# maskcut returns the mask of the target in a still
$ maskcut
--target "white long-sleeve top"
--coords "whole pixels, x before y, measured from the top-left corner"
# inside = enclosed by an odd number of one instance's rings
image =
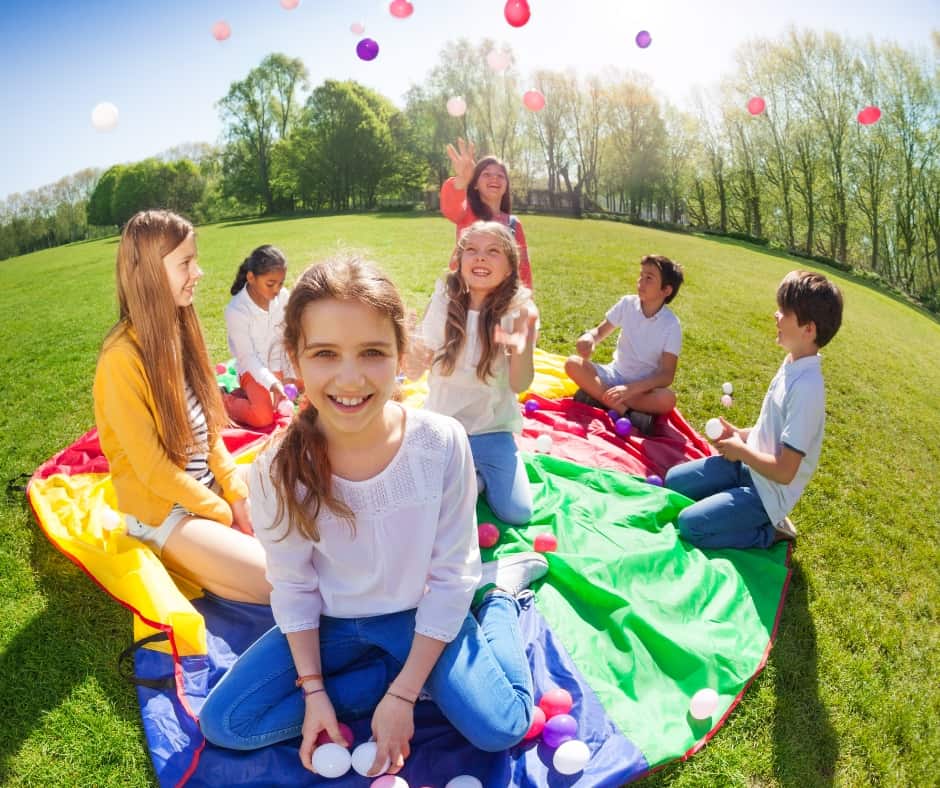
[[[453,640],[462,625],[481,575],[475,508],[477,491],[474,467],[466,433],[454,419],[431,412],[406,408],[405,431],[401,446],[389,464],[377,475],[365,481],[350,481],[333,475],[334,493],[355,513],[355,527],[323,506],[317,519],[321,539],[314,543],[292,528],[288,533],[286,511],[277,519],[277,499],[269,471],[277,446],[267,449],[253,463],[249,484],[253,525],[266,553],[267,577],[272,586],[271,605],[276,623],[283,633],[319,628],[320,615],[351,619],[416,609],[416,633],[446,642]]]
[[[239,376],[247,372],[266,389],[270,389],[277,379],[274,373],[279,371],[289,378],[295,376],[284,351],[282,326],[285,307],[290,293],[284,287],[270,303],[267,311],[261,308],[251,299],[246,286],[232,297],[224,312],[230,351],[235,358]]]

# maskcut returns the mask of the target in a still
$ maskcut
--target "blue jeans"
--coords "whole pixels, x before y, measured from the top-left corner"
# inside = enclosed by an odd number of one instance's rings
[[[487,595],[473,613],[468,613],[456,638],[446,646],[424,686],[445,716],[470,743],[484,751],[501,751],[519,743],[531,724],[533,705],[532,679],[518,624],[519,605],[513,597],[498,591]],[[250,646],[208,695],[200,716],[200,725],[207,740],[218,746],[240,750],[255,749],[300,735],[304,714],[304,701],[294,683],[297,675],[285,635],[275,626]],[[415,610],[358,619],[320,618],[320,651],[325,685],[339,720],[370,716],[406,660],[414,637]]]
[[[753,484],[749,467],[740,462],[732,462],[718,455],[681,464],[668,469],[663,485],[697,502],[679,512],[677,524],[681,536],[690,543],[701,548],[733,548],[769,547],[774,543],[775,531]]]
[[[484,497],[495,515],[504,522],[519,525],[527,523],[531,519],[533,508],[532,497],[524,464],[519,457],[513,434],[507,432],[496,432],[469,436],[470,445],[477,473],[485,482]]]

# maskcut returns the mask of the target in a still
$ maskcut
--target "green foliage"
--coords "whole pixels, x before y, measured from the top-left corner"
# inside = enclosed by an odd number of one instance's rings
[[[87,210],[88,223],[92,225],[107,226],[119,224],[113,219],[112,208],[112,198],[115,187],[124,169],[124,165],[115,165],[108,169],[100,178],[89,200]]]

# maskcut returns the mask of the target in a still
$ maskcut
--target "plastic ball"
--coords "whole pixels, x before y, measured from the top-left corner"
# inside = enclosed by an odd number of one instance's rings
[[[486,58],[489,68],[495,72],[502,72],[511,64],[511,57],[508,52],[494,50],[489,52]]]
[[[514,27],[522,27],[530,20],[531,12],[527,0],[508,0],[504,8],[504,15],[508,23]]]
[[[696,692],[693,696],[690,702],[690,713],[692,717],[699,720],[703,720],[711,718],[717,708],[718,702],[718,696],[715,690],[707,687]]]
[[[471,775],[463,774],[453,778],[446,783],[445,788],[483,788],[482,782],[477,778]]]
[[[357,43],[356,51],[359,58],[364,61],[372,61],[379,55],[379,46],[377,42],[370,38],[364,38]]]
[[[555,748],[564,742],[575,738],[578,731],[577,721],[570,714],[559,714],[548,719],[542,732],[542,740],[549,748]]]
[[[663,487],[663,479],[659,475],[655,474],[651,474],[646,477],[646,482],[651,485],[656,486]]]
[[[728,394],[723,394],[720,400],[722,406],[726,408],[730,408],[733,403],[732,397]]]
[[[350,748],[354,743],[354,735],[352,729],[346,723],[340,722],[338,724],[340,731],[348,745]],[[332,743],[332,740],[325,729],[320,732],[315,742],[317,746]]]
[[[706,422],[705,429],[706,434],[709,439],[714,440],[719,439],[723,432],[724,428],[719,418],[711,418]]]
[[[617,420],[621,418],[621,414],[617,411],[611,408],[608,412],[608,416],[613,423],[616,423]]]
[[[764,112],[766,107],[765,100],[761,97],[753,97],[748,101],[747,108],[749,113],[753,115],[758,115]]]
[[[299,393],[299,391],[296,385],[292,383],[288,383],[283,386],[285,395],[288,399],[292,401],[296,400]]]
[[[225,41],[231,36],[231,29],[228,23],[222,20],[215,22],[212,28],[212,36],[218,41]]]
[[[227,366],[222,363],[218,363],[215,367],[215,372],[220,375],[227,373]]]
[[[101,525],[104,530],[109,531],[118,530],[123,524],[123,519],[120,514],[109,506],[105,506],[101,513]]]
[[[453,117],[461,117],[466,113],[467,107],[465,100],[460,96],[455,96],[448,99],[446,103],[446,108],[449,115]]]
[[[556,551],[558,544],[557,539],[552,533],[541,533],[535,537],[533,545],[535,551],[543,553]]]
[[[731,395],[733,392],[733,387],[732,383],[728,382],[724,382],[722,385],[722,390],[724,394]]]
[[[356,35],[361,35],[365,32],[365,28],[360,22],[355,22],[350,25],[350,32]]]
[[[409,788],[407,781],[397,775],[382,775],[374,780],[370,785],[370,788]]]
[[[584,742],[576,739],[571,739],[560,744],[553,757],[553,765],[556,771],[565,775],[571,775],[582,771],[590,759],[591,755],[590,750]]]
[[[533,88],[532,90],[526,91],[523,97],[523,102],[526,108],[533,112],[537,112],[543,109],[545,105],[545,99],[543,94],[539,91]]]
[[[351,760],[352,768],[359,774],[363,776],[369,776],[368,773],[376,757],[377,749],[377,744],[373,741],[363,743],[356,747],[352,754]],[[384,766],[380,769],[380,773],[384,773],[390,767],[390,762],[387,758]]]
[[[630,435],[632,428],[632,423],[628,417],[619,417],[619,415],[614,424],[615,432],[622,437],[626,437]]]
[[[394,17],[398,19],[404,19],[410,16],[414,10],[412,3],[407,0],[392,0],[389,6],[389,13]]]
[[[285,10],[293,10],[297,8],[300,4],[300,0],[280,0],[281,7]]]
[[[292,417],[294,414],[294,406],[291,401],[287,399],[280,400],[276,407],[277,414],[287,417]]]
[[[551,436],[545,433],[541,433],[535,440],[535,450],[542,453],[548,453],[552,447],[552,440]]]
[[[478,542],[480,547],[485,548],[493,547],[499,540],[501,535],[498,528],[495,524],[488,522],[478,525]]]
[[[562,688],[556,688],[544,693],[538,702],[538,706],[544,713],[547,720],[560,714],[567,714],[572,709],[573,701],[571,694],[566,690]]]
[[[650,46],[652,40],[651,35],[647,30],[642,30],[637,33],[635,40],[637,46],[644,49]]]
[[[535,738],[542,732],[546,722],[546,713],[538,706],[533,707],[532,721],[528,730],[522,739],[527,740]]]
[[[347,773],[351,764],[351,755],[344,747],[331,742],[317,747],[314,751],[312,759],[313,770],[324,778],[337,778]]]
[[[863,125],[870,125],[875,123],[881,118],[881,109],[875,106],[867,106],[859,112],[857,118],[859,123]]]
[[[524,408],[526,412],[531,414],[538,410],[540,406],[537,400],[530,399],[525,402]]]
[[[111,131],[118,125],[119,113],[118,109],[113,103],[107,102],[102,102],[94,106],[91,115],[91,122],[96,131],[102,132]]]

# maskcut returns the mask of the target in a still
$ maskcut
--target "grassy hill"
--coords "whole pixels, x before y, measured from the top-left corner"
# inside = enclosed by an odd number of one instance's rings
[[[914,786],[938,784],[933,760],[940,749],[940,625],[940,447],[940,325],[928,316],[836,271],[825,271],[845,290],[846,310],[842,331],[824,351],[828,421],[820,469],[792,517],[800,529],[791,588],[770,662],[714,740],[689,762],[668,767],[642,785],[839,786]],[[116,656],[131,640],[130,616],[45,541],[22,498],[14,495],[0,505],[0,783],[11,786],[153,784],[134,693],[116,674]],[[541,347],[569,354],[580,331],[599,321],[617,297],[634,289],[641,254],[666,253],[686,266],[686,283],[672,306],[684,326],[684,344],[676,386],[680,409],[697,428],[720,410],[721,382],[732,381],[736,396],[728,418],[742,426],[753,422],[782,353],[774,343],[774,291],[784,273],[807,263],[731,242],[601,222],[526,216],[525,221],[543,327]],[[100,340],[115,320],[114,269],[116,238],[55,249],[0,262],[0,481],[29,472],[93,425],[91,383]],[[237,265],[256,244],[275,243],[287,253],[290,283],[306,264],[342,248],[364,250],[391,272],[410,306],[422,309],[454,244],[453,226],[438,217],[387,215],[236,222],[199,228],[198,240],[204,276],[196,300],[214,359],[228,357],[222,313]],[[614,340],[606,341],[598,357],[609,359]]]

